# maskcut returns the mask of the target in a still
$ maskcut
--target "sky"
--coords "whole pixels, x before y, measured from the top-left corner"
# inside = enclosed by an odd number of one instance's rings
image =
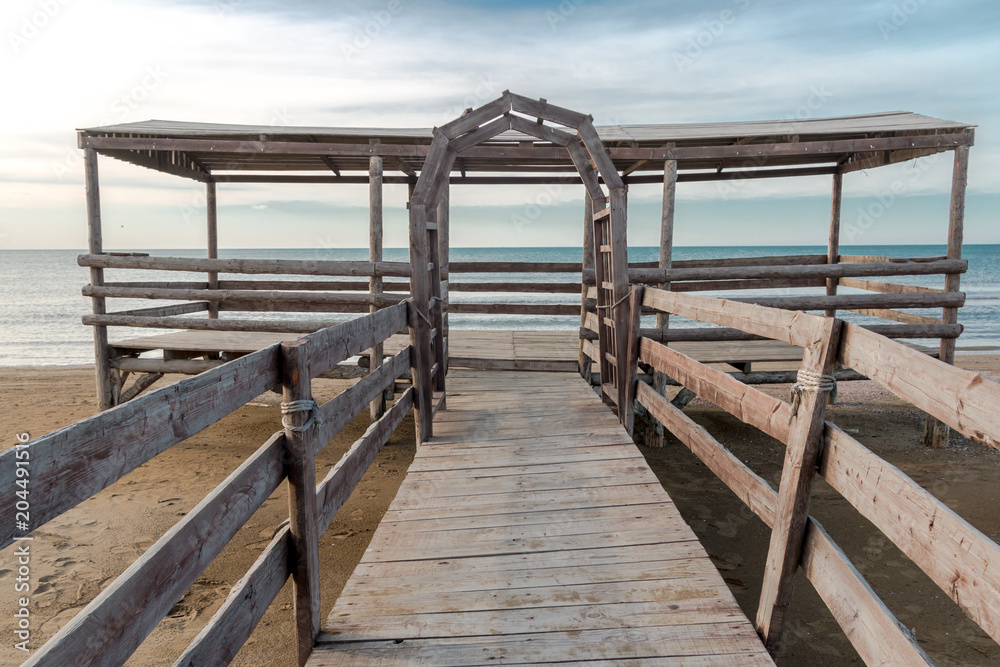
[[[76,128],[153,119],[284,125],[430,127],[499,96],[506,89],[593,115],[596,124],[671,123],[819,117],[902,110],[978,125],[969,171],[965,243],[1000,243],[1000,2],[970,0],[822,1],[711,0],[706,2],[564,0],[514,1],[376,0],[372,2],[234,0],[4,0],[0,13],[0,121],[0,249],[85,248],[87,238],[81,151],[76,148]],[[825,245],[829,220],[830,176],[726,183],[680,183],[674,241],[679,245]],[[367,247],[367,186],[223,184],[219,186],[219,231],[221,247]],[[951,152],[904,164],[845,176],[842,243],[849,245],[944,243],[952,162]],[[106,249],[198,248],[205,246],[204,185],[101,157],[101,191]],[[452,188],[452,246],[579,246],[582,238],[582,185],[560,186],[465,186]],[[661,187],[647,184],[630,188],[629,245],[658,245]],[[406,245],[405,187],[386,186],[386,247]]]

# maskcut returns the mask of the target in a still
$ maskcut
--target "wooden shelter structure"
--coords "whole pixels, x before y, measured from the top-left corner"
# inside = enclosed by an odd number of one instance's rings
[[[443,392],[448,343],[448,313],[581,314],[577,367],[587,377],[594,361],[609,400],[619,404],[624,396],[620,381],[629,284],[647,283],[677,291],[754,290],[825,287],[825,295],[757,296],[746,300],[781,308],[825,311],[849,310],[884,320],[869,327],[891,338],[938,338],[940,359],[951,362],[961,329],[956,316],[965,296],[959,292],[965,180],[973,129],[969,125],[903,112],[832,118],[711,124],[594,126],[589,116],[506,92],[498,99],[434,130],[249,126],[149,121],[80,130],[79,145],[86,153],[90,252],[79,261],[91,269],[92,281],[83,292],[93,300],[93,314],[84,320],[94,328],[98,391],[103,409],[135,396],[163,372],[197,372],[246,350],[228,348],[226,336],[200,336],[187,350],[177,349],[178,338],[152,336],[120,346],[108,342],[108,326],[172,328],[191,331],[307,333],[332,323],[328,321],[219,319],[219,311],[369,312],[412,296],[428,332],[419,327],[415,345],[434,347],[434,365],[421,371],[436,375],[435,388]],[[678,183],[811,176],[830,175],[833,192],[827,254],[673,262],[674,205]],[[218,259],[217,183],[368,183],[371,195],[370,256],[367,262]],[[584,251],[581,263],[449,263],[449,187],[464,184],[545,184],[575,173],[585,187]],[[850,256],[839,253],[843,174],[955,150],[955,174],[945,256],[912,258]],[[103,252],[97,164],[99,154],[206,184],[208,250],[206,259],[137,256]],[[663,183],[660,260],[653,264],[627,264],[627,187],[633,183]],[[659,314],[655,330],[645,332],[662,342],[709,342],[730,352],[721,356],[746,373],[753,361],[785,358],[750,335],[730,329],[669,329],[667,315]],[[409,184],[410,263],[382,261],[383,186],[386,182]],[[582,293],[579,310],[565,304],[451,303],[449,293],[461,291]],[[205,273],[202,282],[105,282],[104,269],[152,269]],[[574,277],[566,282],[460,282],[453,277],[469,273],[564,272]],[[108,298],[170,299],[183,303],[153,308],[108,312]],[[870,279],[874,277],[943,274],[942,288],[924,288]],[[312,280],[225,280],[225,273],[304,275]],[[163,361],[136,358],[140,351],[163,348]],[[464,357],[474,367],[488,367],[489,353]],[[548,370],[569,358],[537,359],[536,368]],[[316,276],[367,277],[367,282],[314,280]],[[913,313],[912,308],[941,308],[940,318]],[[384,351],[371,350],[369,368],[379,365]],[[944,436],[932,423],[928,437],[940,444]],[[128,373],[140,374],[131,388],[122,388]],[[866,293],[838,294],[838,287],[856,288]],[[264,337],[252,349],[263,347],[272,339]],[[207,355],[201,363],[184,358]]]
[[[92,250],[79,261],[92,269],[90,285],[102,407],[118,406],[0,453],[0,479],[13,486],[31,460],[32,514],[0,530],[0,548],[10,545],[153,458],[276,386],[282,386],[282,427],[34,654],[25,665],[123,664],[262,504],[287,480],[289,517],[174,665],[222,665],[232,660],[289,578],[293,582],[298,664],[466,664],[641,661],[652,664],[770,664],[781,640],[797,571],[802,571],[866,665],[933,665],[932,660],[810,512],[811,487],[817,475],[911,559],[985,634],[1000,642],[1000,546],[827,418],[825,407],[840,368],[871,379],[941,422],[938,438],[949,428],[1000,450],[999,385],[950,364],[957,328],[963,196],[971,128],[911,115],[819,120],[812,135],[785,136],[786,124],[658,132],[664,147],[621,146],[580,114],[507,93],[418,140],[404,135],[342,135],[223,138],[217,126],[206,136],[153,136],[129,126],[84,131]],[[531,271],[522,265],[460,267],[447,263],[447,192],[451,181],[470,178],[538,180],[542,176],[452,176],[456,164],[488,171],[577,170],[587,190],[586,227],[591,231],[582,264],[533,269],[580,273],[581,327],[571,341],[587,383],[570,372],[500,372],[504,359],[464,357],[450,377],[457,391],[446,406],[448,276],[466,271]],[[102,252],[97,174],[98,152],[207,182],[211,255],[215,255],[215,183],[223,178],[278,179],[281,175],[225,174],[243,169],[368,168],[372,192],[372,256],[368,262],[153,257]],[[673,197],[681,177],[722,178],[737,157],[761,162],[735,168],[741,178],[828,172],[835,183],[829,255],[670,264]],[[948,251],[944,258],[845,258],[837,250],[843,172],[944,150],[956,150]],[[759,602],[752,625],[632,441],[636,405],[688,447],[771,531]],[[418,453],[363,558],[324,624],[320,619],[319,539],[411,407],[418,425]],[[661,392],[668,381],[704,398],[786,447],[779,484],[775,489],[683,411],[684,392],[668,402]],[[762,339],[797,349],[801,362],[790,404],[747,385],[763,377],[720,370],[681,351],[681,343],[748,344]],[[664,243],[657,267],[627,266],[625,177],[664,179]],[[384,263],[380,255],[382,161],[389,156],[415,175],[409,202],[410,263]],[[184,328],[217,336],[212,348],[174,338],[148,343],[173,354],[150,360],[119,354],[148,348],[107,343],[107,326]],[[371,404],[373,423],[317,486],[316,454]],[[321,406],[313,399],[312,381],[363,353],[370,361],[365,377]],[[205,283],[108,283],[102,272],[110,268],[206,272]],[[220,319],[225,311],[369,312],[343,323]],[[682,291],[825,286],[823,295],[721,300]],[[196,375],[141,396],[144,378],[119,394],[124,371],[155,375],[170,370]],[[367,277],[365,284],[343,281],[223,281],[218,273]],[[945,274],[944,289],[929,290],[871,281],[870,276]],[[188,301],[159,308],[108,314],[105,299],[139,297]],[[868,328],[832,317],[837,309],[872,311],[894,323]],[[940,337],[939,359],[890,338]],[[618,406],[617,420],[590,390],[590,361],[599,366],[601,399]],[[713,330],[667,329],[670,315],[713,325]],[[941,320],[914,319],[902,308],[943,307]],[[388,296],[384,277],[409,277],[408,294]],[[0,511],[20,512],[17,494],[0,497]],[[836,294],[839,284],[870,290],[860,297]],[[176,358],[213,350],[233,358]],[[640,327],[646,310],[658,316],[656,329]],[[399,385],[403,390],[387,410],[383,400]]]

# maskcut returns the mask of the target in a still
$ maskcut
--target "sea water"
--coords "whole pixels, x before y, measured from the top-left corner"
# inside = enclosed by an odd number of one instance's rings
[[[78,250],[0,250],[0,365],[34,365],[90,363],[93,359],[92,329],[81,324],[81,318],[91,310],[91,299],[81,296],[81,288],[89,282],[89,270],[77,265]],[[967,295],[966,305],[960,310],[959,321],[966,327],[959,341],[959,349],[1000,349],[1000,245],[966,245],[962,254],[969,262],[968,272],[962,276],[962,289]],[[580,262],[581,248],[560,247],[552,248],[451,248],[451,262],[492,261],[515,262]],[[579,316],[543,316],[452,314],[449,319],[451,327],[493,329],[577,329]],[[827,253],[824,246],[794,246],[714,247],[675,247],[674,260]],[[368,249],[223,249],[219,255],[224,258],[367,260]],[[451,302],[565,303],[579,304],[579,294],[518,294],[452,293]],[[944,246],[844,246],[843,254],[917,257],[945,254]],[[104,279],[111,281],[204,281],[204,274],[160,271],[108,270]],[[577,274],[523,274],[519,275],[457,274],[451,280],[467,282],[532,281],[564,282],[580,280]],[[255,319],[313,319],[346,320],[354,315],[252,313]],[[943,287],[942,275],[874,278],[880,280],[932,287]],[[109,311],[168,304],[164,301],[109,300]],[[630,262],[657,261],[657,247],[630,247]],[[112,328],[109,338],[118,340],[157,333],[154,329]],[[147,250],[153,256],[204,257],[204,250]],[[759,291],[766,295],[823,294],[823,287]],[[406,248],[389,248],[383,253],[386,261],[408,261]],[[837,311],[846,320],[865,323],[881,322],[868,317]],[[706,293],[718,297],[747,297],[755,291]],[[940,308],[912,311],[940,318]],[[678,326],[698,326],[675,318],[672,322]],[[839,293],[858,293],[853,289],[840,288]],[[239,317],[238,313],[222,313],[223,317]],[[294,275],[295,281],[313,278]]]

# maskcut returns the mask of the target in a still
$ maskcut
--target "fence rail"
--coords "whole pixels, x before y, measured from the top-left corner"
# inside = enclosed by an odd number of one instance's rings
[[[812,385],[793,406],[649,338],[636,328],[632,364],[643,363],[787,446],[780,486],[777,491],[682,411],[640,380],[633,391],[637,402],[696,455],[773,531],[757,619],[758,629],[773,650],[780,642],[784,607],[790,594],[791,578],[800,565],[866,664],[933,664],[907,629],[902,626],[819,524],[808,513],[813,470],[898,547],[995,641],[1000,641],[1000,575],[991,564],[1000,562],[1000,547],[899,470],[825,419],[824,408],[830,385]],[[830,375],[834,361],[857,371],[972,439],[1000,449],[1000,422],[994,406],[1000,405],[1000,386],[974,373],[955,368],[862,327],[804,313],[636,287],[644,306],[804,347],[803,370]]]
[[[29,659],[25,665],[123,664],[267,498],[288,478],[290,523],[279,531],[218,611],[175,664],[182,665],[226,664],[237,653],[289,576],[293,578],[300,661],[308,655],[319,629],[318,540],[385,444],[414,405],[414,388],[410,388],[363,434],[317,487],[314,457],[343,428],[412,368],[410,346],[330,401],[311,408],[291,401],[312,402],[311,380],[409,326],[409,304],[401,303],[355,320],[241,357],[29,442],[33,469],[32,531],[88,498],[160,453],[219,420],[274,386],[283,386],[285,405],[297,406],[281,431],[277,432]],[[14,449],[0,454],[0,478],[13,482],[16,470]],[[4,547],[13,541],[14,534],[7,528],[0,538]]]

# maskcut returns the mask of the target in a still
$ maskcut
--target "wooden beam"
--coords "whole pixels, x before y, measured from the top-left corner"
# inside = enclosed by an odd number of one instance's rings
[[[277,488],[284,477],[281,462],[285,434],[277,433],[231,474],[207,497],[166,533],[120,576],[109,585],[26,661],[24,665],[66,665],[84,662],[112,665],[122,665],[250,517]],[[139,400],[125,405],[136,405],[144,399]]]
[[[843,177],[842,173],[838,172],[833,175],[833,180],[831,204],[830,228],[828,246],[827,263],[832,265],[839,263]],[[836,295],[838,282],[836,278],[826,278],[826,295],[831,296]],[[828,317],[834,317],[837,309],[827,309],[824,314]]]
[[[234,585],[222,605],[174,664],[177,667],[188,667],[223,666],[231,663],[282,588],[290,573],[288,569],[289,555],[292,549],[289,529],[286,525],[278,531],[247,573]]]
[[[317,447],[317,408],[299,409],[286,413],[285,407],[295,404],[311,403],[315,406],[311,389],[310,340],[302,340],[281,343],[282,373],[282,422],[285,427],[284,452],[287,457],[285,467],[288,480],[288,498],[292,552],[291,565],[299,665],[306,665],[321,624],[319,566],[319,534],[317,522],[316,479],[314,452]]]
[[[677,161],[669,160],[664,163],[663,187],[661,213],[660,244],[658,265],[659,269],[666,271],[672,269],[672,257],[677,177]],[[661,397],[665,392],[666,375],[654,371],[653,380],[653,388]],[[653,430],[653,444],[661,448],[664,444],[664,436],[663,425],[657,421]],[[656,328],[666,332],[669,326],[669,313],[658,312],[656,316]],[[671,290],[670,282],[662,282],[657,285],[660,290]]]
[[[963,131],[928,135],[760,144],[676,147],[672,149],[628,147],[614,147],[607,150],[613,160],[634,162],[642,159],[660,162],[667,160],[690,161],[805,156],[833,156],[854,153],[873,153],[879,151],[928,148],[949,149],[961,146],[972,146],[972,134]],[[80,148],[93,148],[105,153],[111,150],[179,151],[192,153],[290,155],[323,155],[353,157],[368,157],[375,155],[419,158],[427,155],[429,150],[427,144],[381,144],[376,148],[357,143],[328,143],[207,139],[140,138],[81,136],[79,142]],[[557,159],[563,155],[560,149],[540,147],[479,146],[469,151],[466,158]],[[481,124],[465,116],[452,122],[462,128],[455,137]],[[508,110],[501,103],[482,118],[483,123]],[[528,99],[533,110],[512,109],[529,116],[540,116],[538,103]],[[575,112],[569,112],[577,121],[588,118]],[[575,127],[572,123],[566,123],[546,117],[546,120]],[[438,129],[443,133],[450,123]]]
[[[967,270],[968,261],[960,259],[946,259],[933,261],[878,262],[860,263],[843,262],[836,264],[765,266],[715,266],[696,268],[681,268],[678,263],[670,270],[643,268],[629,268],[630,281],[650,284],[688,280],[771,279],[791,278],[795,279],[906,275],[927,275],[961,273]],[[593,273],[583,271],[583,282],[593,284]]]
[[[801,560],[812,485],[817,460],[824,439],[825,409],[831,387],[806,385],[798,394],[799,404],[793,404],[777,502],[756,621],[757,629],[771,653],[775,654],[780,644],[786,611],[791,601],[794,576]],[[836,362],[842,322],[832,318],[823,318],[820,322],[815,338],[805,349],[801,371],[814,375],[830,375]]]
[[[956,148],[953,170],[948,232],[947,255],[949,259],[957,260],[961,258],[964,232],[965,198],[968,176],[969,145]],[[939,421],[928,419],[925,424],[924,443],[936,447],[946,446],[949,438],[949,431],[947,425]],[[950,364],[954,363],[956,339],[941,339],[939,357],[942,362]],[[946,291],[957,292],[960,287],[960,274],[946,275],[944,287]],[[958,309],[954,307],[947,307],[942,310],[942,321],[947,324],[957,323]]]
[[[103,252],[100,196],[97,152],[92,149],[85,149],[85,181],[87,209],[89,254],[97,255]],[[96,325],[93,331],[94,338],[96,385],[99,410],[106,410],[117,404],[117,394],[120,389],[115,381],[115,377],[109,363],[110,355],[108,345],[107,326]],[[104,281],[104,273],[102,267],[90,267],[90,285],[101,286]],[[106,311],[106,302],[103,297],[95,296],[92,300],[92,313],[96,316],[104,315]]]
[[[369,261],[374,264],[383,261],[383,188],[382,184],[383,170],[382,158],[378,156],[372,156],[369,160],[369,197],[370,201],[369,240]],[[384,352],[384,346],[383,342],[378,342],[371,348],[370,357],[370,369],[376,369],[382,364]],[[384,414],[386,406],[384,395],[381,395],[370,404],[370,417],[373,422],[378,420]],[[374,297],[383,293],[382,276],[372,276],[369,281],[369,292]],[[375,313],[379,307],[373,303],[369,311]]]
[[[584,195],[583,251],[581,267],[585,269],[593,269],[595,260],[594,251],[593,200],[589,195]],[[589,379],[591,374],[591,366],[590,359],[585,350],[585,340],[581,337],[578,356],[579,370],[584,379]],[[583,302],[587,299],[588,287],[581,283],[581,306],[580,310],[581,320],[581,327],[585,326],[588,319],[588,310]]]
[[[78,265],[94,268],[109,268],[201,272],[215,271],[221,273],[356,276],[410,277],[410,265],[405,262],[386,262],[311,260],[235,259],[210,259],[171,257],[121,256],[97,253],[77,256]]]
[[[207,233],[207,258],[218,259],[218,232],[217,199],[216,185],[214,181],[206,184]],[[218,289],[218,271],[209,271],[207,275],[208,289]],[[209,319],[218,319],[218,302],[209,302]]]

